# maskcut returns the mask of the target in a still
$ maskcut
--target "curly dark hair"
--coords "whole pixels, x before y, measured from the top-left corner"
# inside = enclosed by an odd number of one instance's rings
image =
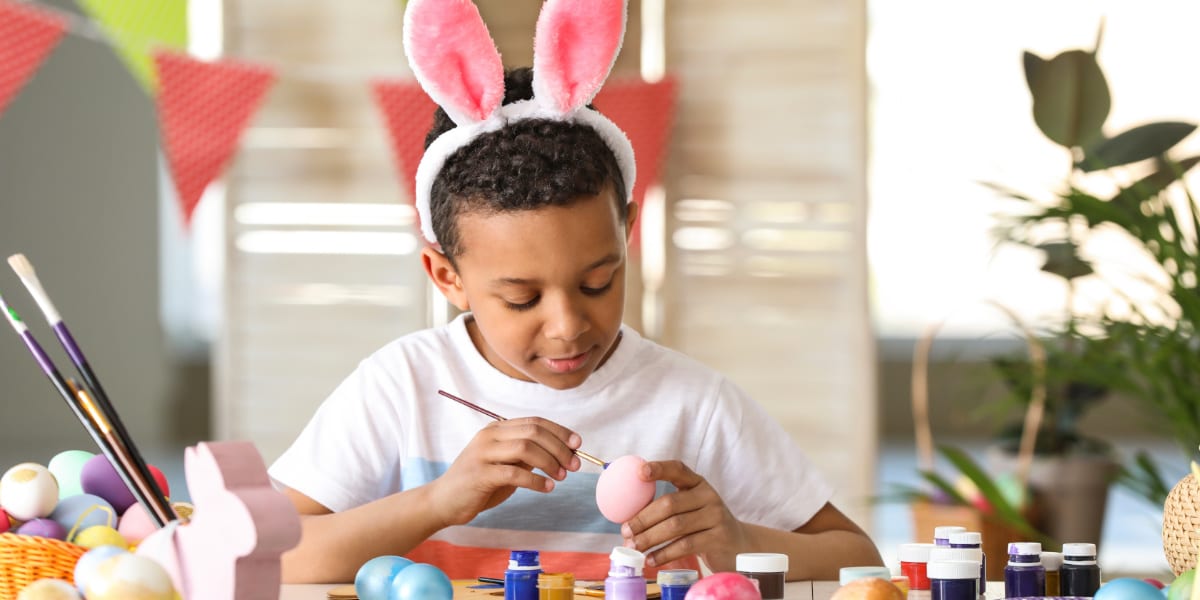
[[[432,186],[430,201],[432,227],[445,255],[453,259],[463,251],[456,224],[457,216],[472,211],[495,213],[533,210],[546,206],[567,206],[582,197],[600,194],[608,185],[613,190],[620,218],[624,220],[628,213],[624,180],[614,154],[595,130],[586,125],[542,119],[529,119],[509,124],[496,131],[483,134],[449,156]],[[504,104],[533,98],[532,71],[529,67],[506,71]],[[439,136],[456,126],[440,106],[435,112],[434,123],[425,140],[426,149]]]

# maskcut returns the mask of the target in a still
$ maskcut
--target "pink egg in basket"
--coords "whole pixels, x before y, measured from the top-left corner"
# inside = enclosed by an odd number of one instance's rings
[[[642,480],[640,476],[642,468],[647,462],[638,456],[628,455],[614,460],[607,466],[597,482],[596,495],[597,506],[605,518],[615,523],[625,523],[634,516],[653,500],[655,492],[655,482]]]

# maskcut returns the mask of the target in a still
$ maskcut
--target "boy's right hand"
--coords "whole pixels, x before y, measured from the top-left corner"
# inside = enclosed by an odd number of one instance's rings
[[[481,512],[498,505],[514,493],[518,487],[545,493],[552,491],[556,481],[564,480],[568,472],[580,469],[580,459],[572,452],[581,446],[581,436],[566,428],[538,416],[494,422],[480,430],[443,475],[432,482],[433,509],[440,523],[446,526],[466,524]],[[533,468],[541,471],[549,477],[533,473]]]

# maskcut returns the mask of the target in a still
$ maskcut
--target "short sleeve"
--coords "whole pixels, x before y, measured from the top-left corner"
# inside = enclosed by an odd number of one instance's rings
[[[716,405],[700,448],[698,470],[721,496],[725,503],[739,520],[791,532],[806,523],[829,501],[833,493],[833,487],[812,464],[781,425],[741,389],[724,379],[719,387]]]
[[[386,414],[391,410],[387,380],[381,377],[369,361],[365,361],[325,400],[294,442],[270,467],[269,475],[277,483],[300,492],[334,512],[340,512],[380,498],[399,487],[401,435],[395,415]]]

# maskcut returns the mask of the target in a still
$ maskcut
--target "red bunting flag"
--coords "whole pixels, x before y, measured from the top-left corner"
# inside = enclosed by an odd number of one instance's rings
[[[9,103],[32,76],[64,34],[67,25],[64,18],[50,12],[8,2],[0,2],[0,116],[4,113]]]
[[[211,181],[218,177],[237,148],[238,140],[275,79],[275,74],[270,67],[229,61],[209,62],[200,61],[178,53],[155,51],[154,60],[159,80],[159,92],[156,99],[164,148],[178,193],[185,220],[188,224],[204,190]]]
[[[371,83],[373,95],[384,117],[390,135],[397,171],[401,176],[410,200],[414,197],[415,176],[418,165],[424,151],[424,140],[432,125],[436,105],[415,81],[394,81],[376,80]]]
[[[663,164],[674,114],[677,84],[675,79],[669,77],[658,82],[648,83],[638,80],[613,80],[606,84],[592,101],[593,106],[626,133],[634,149],[637,173],[632,201],[642,202],[647,187],[658,182]]]

